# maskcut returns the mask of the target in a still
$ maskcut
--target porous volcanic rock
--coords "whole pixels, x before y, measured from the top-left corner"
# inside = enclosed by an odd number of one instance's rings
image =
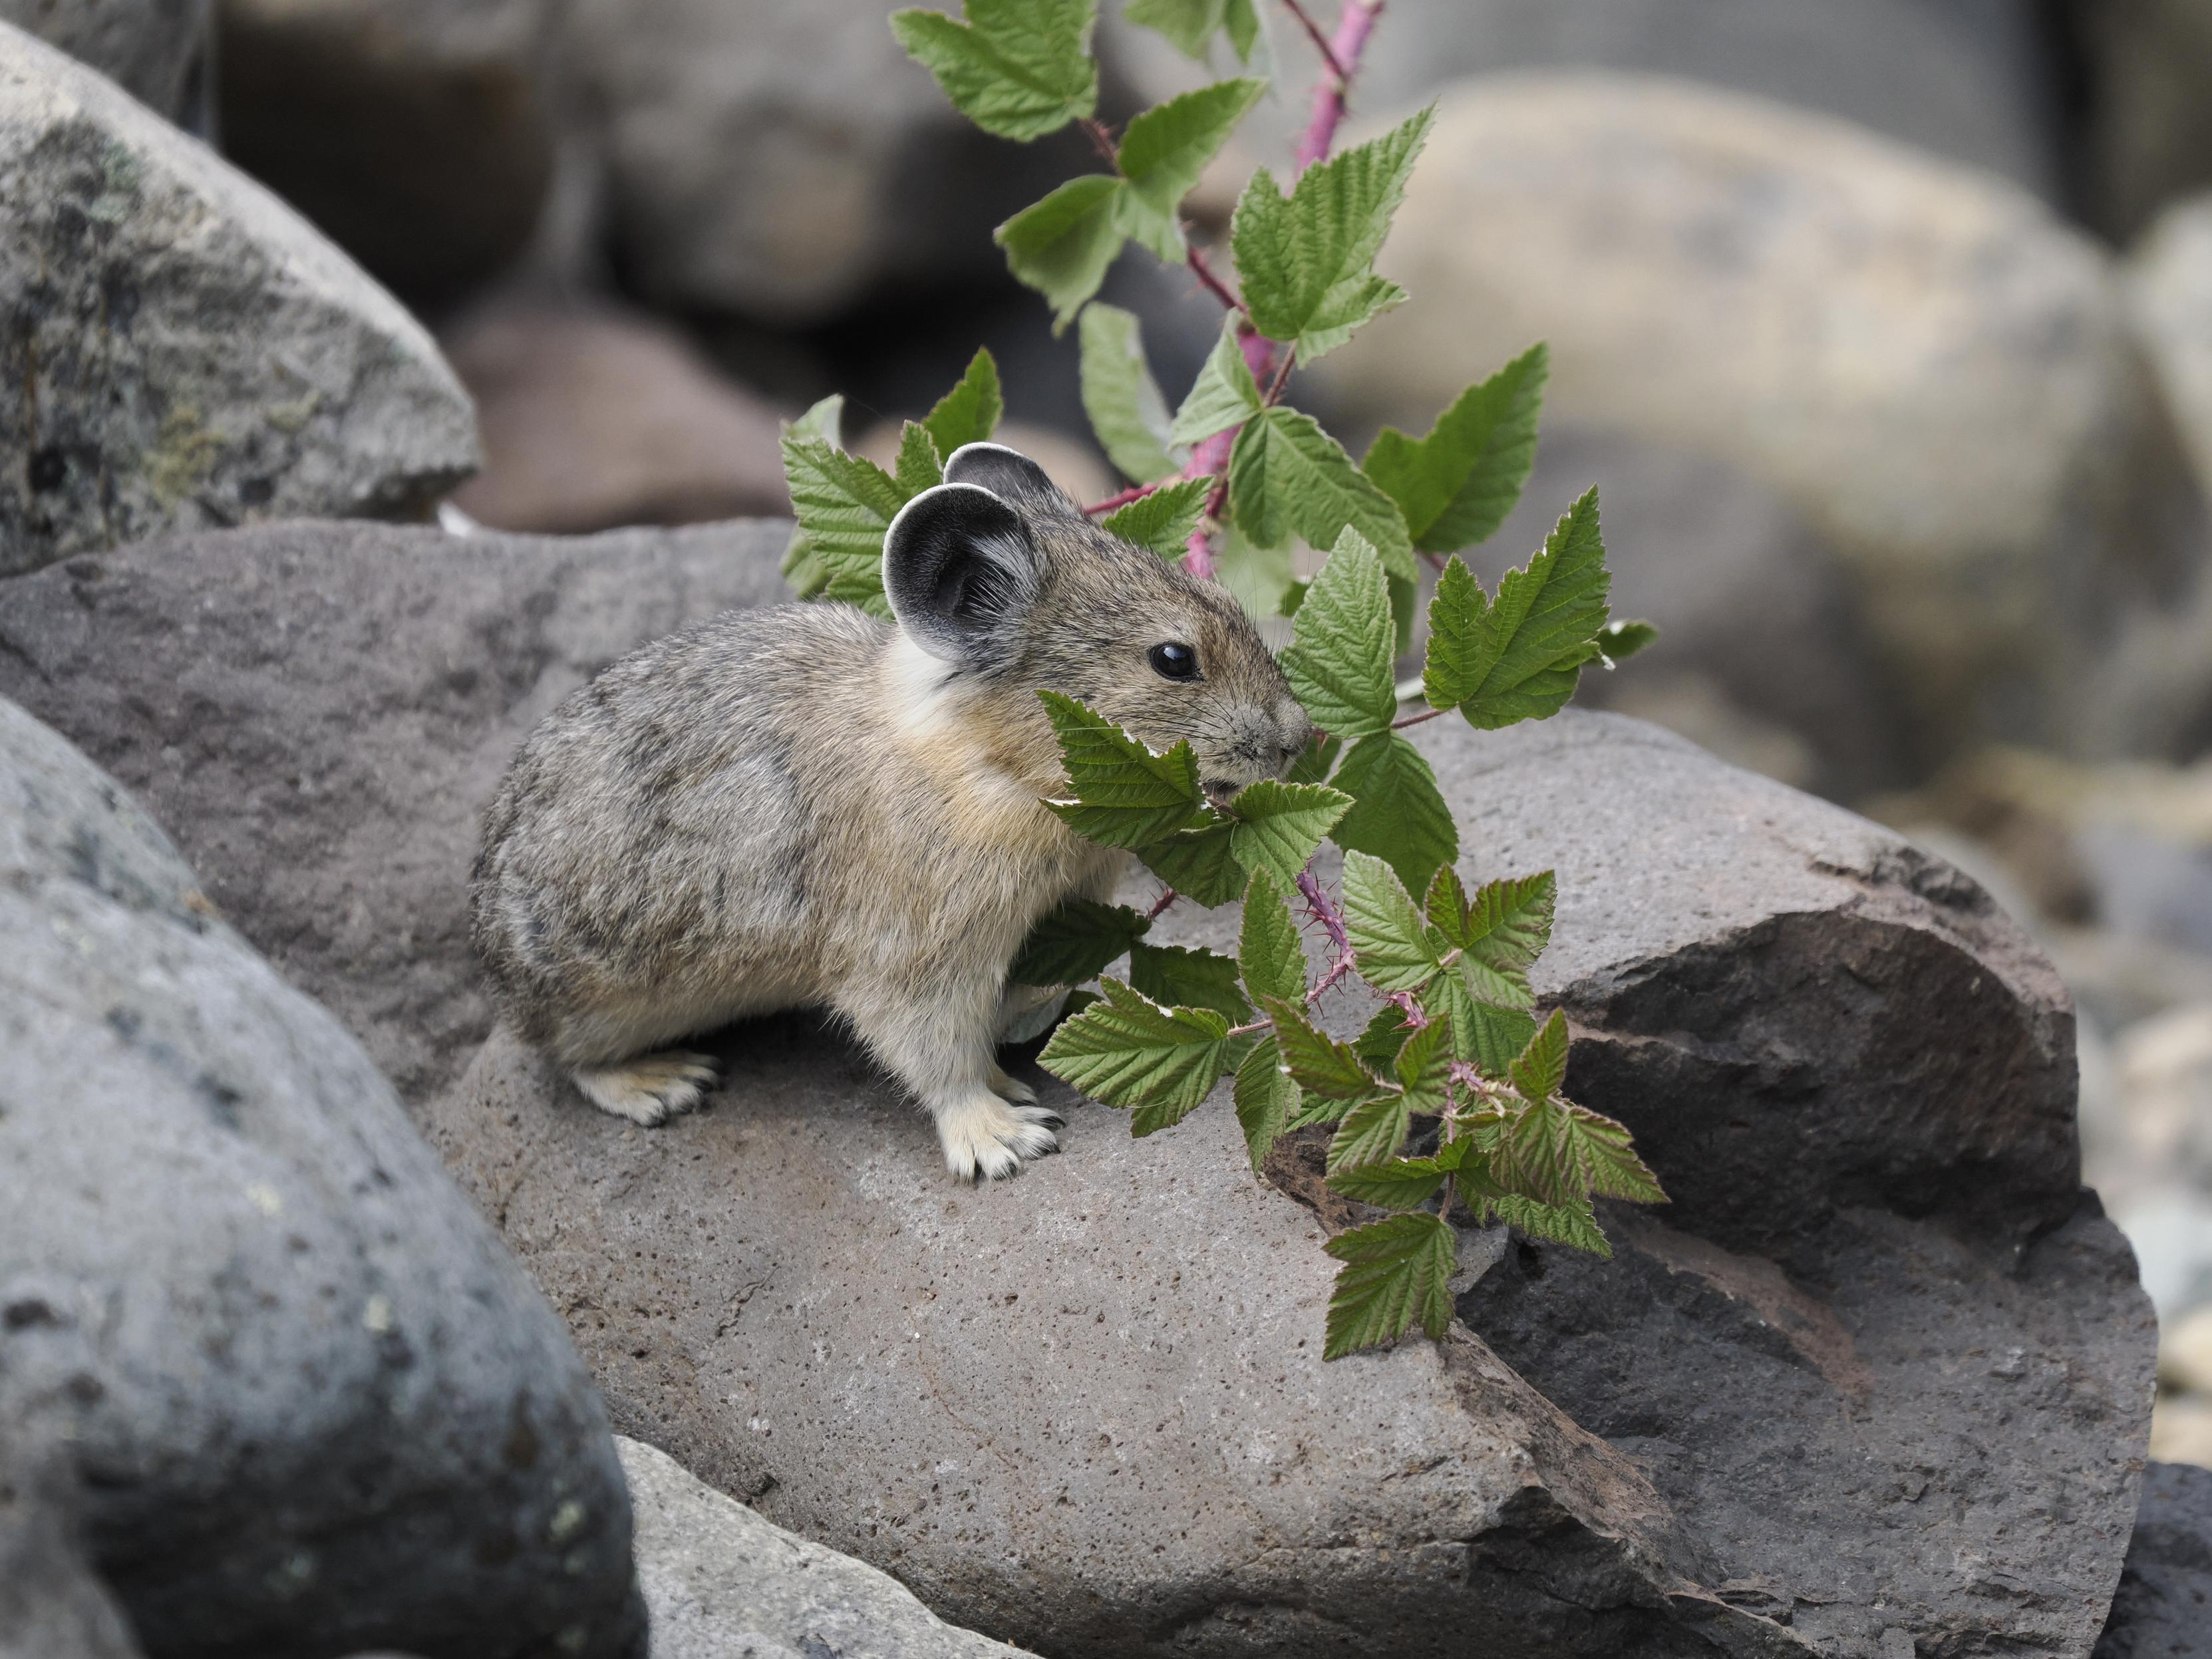
[[[452,1183],[357,1044],[218,921],[191,870],[130,797],[47,727],[3,701],[0,707],[0,1046],[9,1060],[0,1082],[0,1446],[49,1431],[66,1448],[88,1558],[155,1656],[337,1653],[385,1644],[440,1659],[567,1653],[633,1659],[643,1650],[626,1495],[603,1408],[556,1316]]]
[[[465,1063],[489,1021],[466,939],[466,883],[481,816],[516,744],[574,685],[636,644],[734,605],[771,602],[785,591],[776,569],[790,526],[763,522],[569,538],[447,533],[426,528],[309,521],[155,541],[55,566],[0,588],[0,690],[54,725],[137,793],[176,836],[219,909],[291,980],[338,1014],[407,1098],[417,1096]]]
[[[617,1440],[631,1495],[640,1582],[651,1614],[653,1659],[781,1659],[833,1653],[839,1659],[1016,1659],[1018,1650],[944,1624],[889,1575],[785,1531],[690,1474],[672,1459],[640,1441]]]
[[[2154,1464],[2145,1474],[2142,1502],[2117,1597],[2092,1659],[2204,1659],[2212,1655],[2212,1469],[2180,1464]]]
[[[157,533],[276,517],[400,516],[416,513],[477,465],[475,421],[468,399],[421,326],[319,233],[259,185],[71,58],[0,23],[0,199],[8,204],[8,234],[0,240],[0,576]]]

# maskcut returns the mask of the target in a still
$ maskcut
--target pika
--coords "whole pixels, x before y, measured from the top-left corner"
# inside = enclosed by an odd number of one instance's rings
[[[647,1127],[697,1103],[715,1078],[710,1060],[671,1045],[742,1017],[808,1005],[830,1009],[933,1115],[948,1167],[962,1178],[1000,1177],[1056,1147],[1060,1121],[995,1063],[1009,963],[1035,922],[1067,897],[1110,896],[1127,856],[1077,836],[1042,802],[1065,785],[1060,755],[1036,688],[1077,696],[1159,751],[1188,738],[1211,798],[1283,773],[1314,738],[1310,721],[1249,619],[1228,592],[1101,530],[1028,459],[1000,445],[969,444],[949,458],[943,483],[911,499],[887,530],[882,571],[896,626],[836,602],[728,612],[622,658],[562,703],[520,746],[486,816],[471,884],[471,935],[504,1017],[603,1109]]]

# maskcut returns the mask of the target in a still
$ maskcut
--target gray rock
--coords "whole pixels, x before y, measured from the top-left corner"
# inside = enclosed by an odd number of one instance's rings
[[[1394,0],[1370,36],[1357,86],[1363,109],[1413,108],[1457,76],[1501,71],[1590,67],[1680,76],[1841,118],[1945,158],[1985,169],[2050,197],[2059,181],[2054,64],[2031,12],[2010,0],[1861,0],[1842,7],[1817,0]],[[1144,94],[1155,98],[1199,82],[1204,74],[1155,35],[1121,21],[1108,8],[1100,32]],[[1317,79],[1318,58],[1299,29],[1270,15],[1279,83],[1302,93]],[[1244,131],[1285,151],[1308,115],[1305,97],[1293,94],[1264,107]]]
[[[1253,1181],[1222,1102],[1169,1135],[1133,1142],[1120,1115],[1067,1097],[1069,1154],[980,1193],[944,1183],[925,1120],[836,1036],[803,1017],[751,1023],[720,1039],[734,1079],[706,1114],[648,1133],[592,1111],[502,1036],[444,1089],[482,1017],[455,923],[474,817],[511,743],[599,660],[735,599],[772,596],[778,526],[555,543],[311,526],[169,543],[16,583],[0,633],[0,691],[38,697],[167,812],[226,903],[333,988],[358,957],[365,986],[345,1006],[377,1049],[411,1054],[410,1090],[440,1147],[568,1316],[620,1424],[776,1523],[895,1574],[944,1618],[1057,1654],[1790,1652],[1887,1658],[1900,1639],[2078,1656],[2100,1626],[2124,1545],[2148,1411],[2154,1334],[2116,1236],[2076,1205],[2069,1012],[2048,967],[1968,882],[1883,831],[1615,717],[1579,714],[1496,737],[1422,726],[1480,874],[1557,864],[1565,885],[1545,988],[1578,1022],[1571,1088],[1635,1125],[1676,1201],[1557,1322],[1621,1360],[1633,1316],[1664,1327],[1679,1355],[1650,1355],[1651,1410],[1627,1426],[1601,1393],[1581,1399],[1617,1446],[1531,1388],[1471,1330],[1324,1367],[1315,1355],[1331,1275],[1320,1218]],[[1519,1341],[1524,1259],[1471,1239],[1469,1307]],[[237,612],[168,645],[160,621],[183,594],[212,591]],[[1962,1371],[1936,1315],[1970,1327],[1984,1370],[2028,1354],[2016,1375]],[[1184,939],[1222,938],[1234,916],[1176,913]],[[1919,1563],[1972,1559],[1978,1577],[1932,1577]],[[1793,1550],[1790,1518],[1817,1506],[1826,1517]]]
[[[554,9],[543,0],[222,0],[220,122],[226,155],[301,210],[380,280],[420,305],[447,301],[518,257],[535,232],[555,168],[555,98],[547,76]]]
[[[158,541],[62,564],[9,585],[0,611],[0,692],[58,725],[172,824],[216,904],[279,969],[347,1023],[405,1097],[416,1098],[465,1064],[489,1021],[466,939],[466,882],[481,815],[515,745],[567,690],[637,643],[732,605],[771,602],[786,591],[777,572],[789,525],[768,522],[566,540],[352,524],[301,523]]]
[[[474,420],[467,399],[422,328],[337,251],[260,186],[63,54],[0,24],[0,199],[9,203],[9,235],[0,244],[0,448],[16,459],[0,473],[0,576],[158,532],[271,517],[414,514],[477,465]]]
[[[1003,260],[990,230],[1096,159],[1076,134],[1017,147],[982,135],[953,109],[927,71],[906,58],[887,27],[893,0],[576,0],[562,22],[562,73],[574,106],[575,136],[604,159],[610,227],[623,269],[656,307],[685,312],[727,312],[786,328],[833,318],[875,290],[1005,283]]]
[[[2173,690],[2147,714],[2124,688],[2090,683],[2094,658],[2137,613],[2166,611],[2203,562],[2203,544],[2143,520],[2186,476],[2166,448],[2104,252],[2023,191],[1832,120],[1684,82],[1589,72],[1491,76],[1450,86],[1381,264],[1413,296],[1311,371],[1314,383],[1358,421],[1424,430],[1449,399],[1539,338],[1553,346],[1550,412],[1557,422],[1638,437],[1715,458],[1777,489],[1844,563],[1856,605],[1929,760],[1989,734],[2112,747],[2174,741],[2170,705],[2202,707],[2204,685]]]
[[[79,1526],[77,1484],[61,1443],[47,1429],[0,1405],[9,1431],[0,1441],[0,1659],[143,1659],[120,1609],[84,1558]]]
[[[2068,0],[2063,8],[2081,43],[2088,85],[2084,204],[2093,222],[2118,239],[2142,229],[2169,201],[2212,183],[2212,4],[2205,0]]]
[[[2111,1617],[2094,1652],[2093,1659],[2204,1659],[2212,1654],[2212,1469],[2175,1464],[2154,1464],[2145,1474],[2142,1503]]]
[[[2202,489],[2212,497],[2212,192],[2177,204],[2161,215],[2128,257],[2127,285],[2131,313]]]
[[[640,1442],[617,1438],[635,1519],[639,1580],[651,1613],[653,1659],[779,1659],[831,1653],[842,1659],[1012,1659],[1019,1650],[942,1623],[887,1574],[783,1530],[699,1480],[664,1454]]]
[[[1557,864],[1564,893],[1545,988],[1578,1024],[1571,1088],[1631,1122],[1675,1197],[1662,1226],[1632,1230],[1610,1269],[1471,1240],[1470,1329],[1330,1366],[1314,1354],[1329,1278],[1318,1218],[1253,1183],[1223,1102],[1167,1136],[1132,1142],[1121,1119],[1059,1091],[1068,1153],[983,1192],[948,1189],[928,1167],[927,1123],[832,1033],[805,1018],[755,1022],[721,1040],[732,1080],[708,1113],[648,1134],[592,1112],[503,1035],[428,1112],[431,1135],[573,1319],[623,1431],[649,1439],[777,1522],[896,1573],[944,1617],[1066,1654],[1822,1652],[1878,1659],[1899,1641],[2079,1655],[2101,1623],[2126,1538],[2148,1413],[2154,1332],[2124,1243],[2076,1194],[2069,1011],[2048,966],[1969,884],[1872,825],[1712,762],[1646,726],[1588,714],[1496,738],[1423,727],[1483,874]],[[1223,940],[1233,916],[1187,918],[1177,937]],[[1972,1558],[1972,1577],[1923,1566]]]
[[[213,78],[212,0],[0,0],[0,21],[21,28],[101,73],[152,110],[188,131],[205,135],[209,127]]]
[[[127,796],[50,729],[0,702],[0,1042],[10,1061],[0,1085],[0,1443],[46,1427],[61,1437],[77,1480],[86,1554],[156,1655],[343,1651],[384,1644],[437,1653],[635,1655],[643,1644],[630,1561],[629,1506],[602,1407],[554,1315],[442,1172],[357,1044],[223,927],[167,838]]]

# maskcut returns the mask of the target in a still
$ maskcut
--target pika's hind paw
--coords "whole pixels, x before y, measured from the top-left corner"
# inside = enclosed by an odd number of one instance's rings
[[[580,1089],[594,1105],[607,1112],[644,1127],[658,1127],[672,1116],[695,1109],[717,1079],[716,1066],[709,1057],[694,1053],[672,1050],[649,1054],[606,1066],[577,1069],[573,1075]]]
[[[1055,1132],[1062,1120],[1042,1107],[1010,1103],[988,1090],[978,1090],[975,1094],[934,1112],[948,1169],[963,1180],[999,1179],[1016,1173],[1023,1163],[1060,1150]]]

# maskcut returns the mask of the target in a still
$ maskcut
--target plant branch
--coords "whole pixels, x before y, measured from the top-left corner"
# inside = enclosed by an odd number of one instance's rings
[[[1386,0],[1346,0],[1334,38],[1322,47],[1328,72],[1316,88],[1309,125],[1298,144],[1296,158],[1299,172],[1327,157],[1346,108],[1346,98],[1372,27]]]
[[[1103,123],[1092,116],[1081,118],[1080,126],[1102,158],[1110,166],[1118,167],[1118,145],[1110,131]]]
[[[1337,950],[1336,958],[1322,979],[1308,992],[1307,1002],[1315,1003],[1352,969],[1353,955],[1344,916],[1328,895],[1310,864],[1299,875],[1297,885],[1312,918],[1322,925]]]
[[[1102,501],[1085,507],[1082,511],[1088,516],[1099,516],[1130,504],[1149,495],[1159,487],[1157,482],[1133,485]]]
[[[1395,731],[1420,724],[1443,716],[1455,711],[1450,708],[1431,708],[1394,721],[1389,729]]]
[[[1157,919],[1176,902],[1180,896],[1172,886],[1166,888],[1160,897],[1146,914],[1145,919],[1148,921]]]
[[[1213,270],[1204,252],[1194,242],[1186,247],[1189,266],[1200,283],[1228,308],[1249,315],[1249,310],[1244,301],[1229,287]]]
[[[1316,47],[1329,73],[1340,82],[1347,82],[1350,77],[1331,44],[1299,0],[1283,0],[1284,5],[1304,29]]]

